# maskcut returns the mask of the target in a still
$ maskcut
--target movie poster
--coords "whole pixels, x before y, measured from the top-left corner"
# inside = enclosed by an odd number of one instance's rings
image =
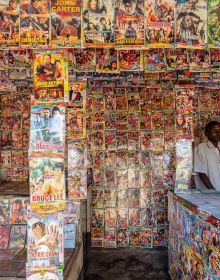
[[[209,0],[208,3],[208,43],[210,47],[219,47],[220,45],[220,17],[219,4],[219,0]]]
[[[26,270],[26,279],[29,280],[47,280],[45,279],[54,280],[62,280],[63,278],[63,270],[56,267],[44,268],[35,269],[27,267]]]
[[[50,12],[49,1],[45,0],[38,1],[28,0],[21,0],[20,25],[20,45],[23,47],[44,47],[49,45],[50,27]]]
[[[29,151],[31,156],[47,156],[64,157],[65,131],[65,109],[64,105],[58,105],[56,106],[46,105],[32,106],[31,111],[30,141]]]
[[[0,225],[4,224],[8,224],[9,223],[10,201],[9,199],[5,199],[1,198],[0,201]]]
[[[86,199],[87,195],[87,171],[82,169],[78,170],[68,171],[68,195],[69,199]]]
[[[34,53],[34,86],[35,100],[41,102],[55,102],[64,101],[64,95],[68,95],[68,72],[65,55],[63,51],[41,51]]]
[[[148,47],[167,47],[171,46],[174,42],[174,14],[175,0],[145,0],[145,13],[146,17],[145,34],[145,45]]]
[[[143,53],[139,50],[124,50],[119,52],[119,67],[121,71],[143,71]]]
[[[144,0],[137,1],[135,0],[117,0],[115,3],[115,42],[117,46],[129,46],[133,47],[138,46],[143,46],[144,42]]]
[[[207,44],[207,2],[204,0],[191,1],[189,0],[177,0],[176,15],[175,41],[178,47],[191,47],[189,48],[195,47],[199,48]]]
[[[117,73],[119,72],[118,63],[118,54],[117,50],[113,49],[103,49],[99,48],[101,49],[96,49],[96,72],[105,73]]]
[[[11,227],[10,236],[10,237],[8,249],[23,249],[25,247],[26,235],[27,228],[26,225],[14,225]]]
[[[30,176],[29,174],[30,188],[30,202],[32,210],[40,213],[47,213],[65,209],[65,179],[64,160],[60,158],[39,158],[30,158],[29,162]]]
[[[0,31],[1,29],[0,36],[0,46],[4,48],[9,47],[18,47],[19,45],[19,21],[20,5],[20,1],[18,0],[10,1],[12,0],[1,0],[0,5]]]
[[[114,46],[114,1],[110,0],[102,0],[98,1],[90,0],[84,0],[83,3],[83,14],[82,16],[83,20],[83,25],[82,23],[83,29],[82,36],[83,38],[84,46],[91,47],[101,46],[106,47]]]
[[[74,50],[75,60],[75,71],[78,72],[94,72],[96,69],[96,53],[95,49],[91,48],[87,48],[89,49],[76,49]]]
[[[69,82],[69,98],[68,107],[71,107],[84,112],[86,111],[86,95],[87,81],[85,80],[74,80]]]
[[[26,224],[27,222],[27,206],[29,202],[29,198],[24,198],[18,197],[16,198],[11,198],[10,203],[10,223],[13,224]]]
[[[32,212],[28,208],[28,222],[27,229],[28,233],[27,238],[27,246],[28,262],[28,266],[34,268],[38,268],[53,266],[58,266],[63,265],[64,261],[63,235],[63,213],[56,213],[39,215],[38,213]]]
[[[52,47],[66,47],[81,46],[81,1],[79,0],[72,1],[52,0],[51,3],[51,43]]]

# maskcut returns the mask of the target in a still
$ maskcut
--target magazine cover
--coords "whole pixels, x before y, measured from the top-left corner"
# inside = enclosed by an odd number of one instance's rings
[[[74,80],[69,82],[69,98],[68,107],[71,107],[78,110],[85,112],[86,110],[86,90],[87,84],[86,80]]]
[[[113,49],[103,49],[99,48],[101,49],[96,49],[96,71],[102,73],[119,73],[118,62],[118,54],[117,50]]]
[[[19,21],[20,5],[19,0],[17,1],[3,0],[0,5],[0,24],[1,28],[0,41],[0,46],[5,48],[6,47],[18,47],[19,45]]]
[[[8,224],[9,222],[10,206],[10,201],[9,199],[5,199],[1,198],[0,201],[0,225],[4,224]]]
[[[83,16],[82,14],[83,22],[83,36],[84,46],[91,47],[97,47],[103,46],[107,47],[114,46],[114,1],[108,0],[104,0],[95,2],[89,1],[91,0],[87,0],[83,2]]]
[[[131,0],[124,0],[122,1],[116,1],[115,4],[115,41],[117,46],[142,46],[144,43],[144,0],[141,0],[138,2]]]
[[[34,53],[34,86],[35,100],[41,102],[55,102],[64,101],[64,96],[68,94],[68,77],[66,61],[64,51],[61,50],[59,51],[54,50],[49,52],[47,51],[39,51]]]
[[[26,224],[27,222],[27,206],[29,202],[29,198],[24,198],[18,197],[16,198],[11,198],[10,201],[10,223],[13,224]]]
[[[33,211],[45,213],[52,212],[65,209],[65,187],[64,164],[64,160],[60,158],[30,158],[29,162],[30,176],[29,174],[30,192],[30,200],[31,206]]]
[[[85,199],[87,196],[87,171],[82,169],[78,169],[80,170],[69,171],[67,181],[68,179],[68,193],[69,199]]]
[[[64,153],[65,129],[65,109],[64,105],[50,106],[52,105],[35,105],[37,106],[32,106],[31,111],[30,139],[30,145],[29,150],[30,156],[48,156],[63,157]]]
[[[35,268],[31,268],[27,266],[26,269],[26,279],[29,280],[46,280],[44,279],[53,280],[62,280],[63,278],[63,270],[56,267],[42,268],[37,269]]]
[[[145,32],[145,45],[148,47],[167,47],[171,46],[174,42],[174,12],[175,2],[174,0],[170,1],[166,0],[159,1],[155,0],[145,0],[145,13],[146,17]]]
[[[119,67],[121,71],[143,71],[143,56],[141,51],[139,50],[122,50],[124,51],[119,51]]]
[[[23,249],[25,247],[26,237],[27,226],[25,225],[13,225],[11,226],[10,237],[9,244],[8,248],[11,249]]]
[[[63,214],[61,213],[46,214],[40,215],[35,212],[31,212],[28,208],[28,231],[27,240],[28,262],[28,266],[33,268],[38,267],[58,266],[63,265],[64,260],[63,245]]]
[[[74,249],[76,246],[77,230],[77,225],[75,224],[64,224],[64,248],[69,248]]]
[[[37,3],[30,0],[21,0],[20,25],[20,45],[23,47],[39,47],[48,46],[49,44],[50,21],[50,9],[48,1],[44,0],[40,1]]]
[[[210,47],[219,47],[220,45],[220,32],[219,28],[218,28],[220,24],[219,11],[219,4],[218,0],[209,0],[208,3],[208,43]]]
[[[75,1],[62,1],[52,0],[51,3],[51,43],[52,47],[72,47],[81,45],[81,3],[79,0]]]
[[[10,226],[6,225],[2,226],[4,225],[0,225],[0,250],[5,249],[5,250],[8,249],[9,236],[10,232]]]
[[[207,44],[207,2],[204,0],[193,1],[187,0],[181,1],[183,0],[177,0],[176,12],[175,41],[178,47],[191,47],[189,48],[195,47],[199,48]]]

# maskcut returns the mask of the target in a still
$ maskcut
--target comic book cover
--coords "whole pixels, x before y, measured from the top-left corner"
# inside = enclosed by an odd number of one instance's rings
[[[122,50],[124,51],[119,51],[119,67],[121,71],[143,71],[143,56],[141,51],[139,50]]]
[[[119,228],[121,229],[117,229],[116,233],[117,247],[127,247],[128,245],[128,232],[126,227],[125,229]]]
[[[82,22],[83,30],[82,35],[83,41],[85,46],[90,47],[98,47],[102,46],[109,47],[114,46],[114,1],[104,0],[95,4],[90,1],[84,1],[83,6],[83,24]]]
[[[11,163],[12,159],[11,154],[11,150],[1,150],[1,159],[0,164],[1,162],[1,168],[4,168],[11,167]],[[2,144],[1,147],[3,147]],[[2,141],[2,138],[1,139]]]
[[[71,107],[78,110],[82,110],[84,113],[86,110],[86,90],[87,84],[85,80],[74,80],[69,82],[69,98],[68,107]]]
[[[115,41],[117,46],[142,46],[144,43],[144,1],[142,0],[138,3],[130,0],[120,2],[118,1],[115,2]]]
[[[37,269],[35,268],[31,268],[27,266],[26,269],[26,279],[29,280],[42,280],[46,279],[55,280],[62,280],[63,278],[63,270],[56,267],[42,268]]]
[[[67,177],[68,183],[68,195],[69,199],[85,199],[87,196],[87,174],[86,170],[80,169],[72,171],[70,171],[68,173],[68,179]]]
[[[218,0],[209,0],[208,3],[208,43],[210,47],[219,47],[220,45],[220,31],[219,27],[220,23],[219,14],[219,4]]]
[[[39,51],[34,53],[34,86],[35,100],[41,102],[60,102],[64,101],[64,96],[68,95],[68,89],[69,91],[68,82],[68,71],[65,60],[65,54],[63,50],[58,51],[54,50],[55,51]]]
[[[110,228],[114,228],[116,226],[117,218],[117,213],[115,208],[105,208],[105,227]]]
[[[164,49],[161,49],[157,48],[155,49],[151,49],[143,52],[144,64],[144,71],[147,72],[161,72],[166,71],[166,61]]]
[[[118,62],[118,55],[117,50],[111,49],[96,49],[96,71],[102,73],[119,73]]]
[[[92,209],[91,220],[91,226],[92,226],[96,227],[94,226],[103,227],[104,225],[104,217],[105,219],[104,213],[104,209],[100,209],[94,208]]]
[[[164,237],[165,231],[163,227],[156,227],[154,228],[153,229],[153,246],[164,246]]]
[[[78,224],[80,215],[80,202],[72,201],[67,201],[66,204],[66,208],[64,214],[64,224],[70,224],[75,223],[73,224]]]
[[[152,207],[147,207],[149,208],[144,208],[140,209],[140,223],[141,227],[148,227],[153,226],[153,218]]]
[[[141,184],[141,172],[139,168],[129,168],[128,171],[128,188],[140,188]]]
[[[96,189],[92,189],[91,194],[91,205],[95,208],[103,208],[104,206],[104,190]]]
[[[81,46],[81,4],[79,0],[71,2],[65,2],[54,0],[51,3],[51,43],[52,47],[66,47]]]
[[[16,1],[2,0],[0,6],[0,11],[1,15],[0,20],[1,31],[0,38],[0,43],[1,47],[5,48],[6,47],[18,47],[19,43],[19,23],[20,5],[20,1]]]
[[[206,72],[210,70],[210,55],[209,50],[188,50],[189,54],[189,70],[192,72]]]
[[[23,47],[39,47],[48,46],[49,44],[50,21],[50,10],[49,3],[45,0],[41,1],[40,3],[36,4],[29,0],[21,0],[20,15],[20,45]]]
[[[31,117],[30,140],[30,148],[29,146],[31,156],[55,156],[62,157],[64,153],[65,123],[65,109],[64,105],[51,106],[51,105],[45,106],[47,105],[39,105],[35,106],[32,106],[31,111]]]
[[[207,2],[203,0],[200,0],[193,2],[189,0],[177,0],[176,9],[176,15],[175,42],[178,47],[201,47],[207,44]]]
[[[63,265],[64,260],[63,245],[63,222],[64,218],[62,213],[40,214],[32,212],[28,208],[28,233],[27,237],[28,259],[28,266],[33,267],[39,267],[58,266]]]
[[[141,228],[140,233],[140,246],[146,248],[152,248],[153,246],[153,228]]]
[[[94,72],[96,69],[96,56],[95,49],[91,49],[91,48],[89,49],[76,49],[74,50],[75,60],[75,71],[78,72]]]
[[[139,247],[140,245],[140,229],[136,228],[138,229],[129,229],[128,234],[129,232],[129,246],[134,247]]]
[[[27,222],[27,206],[29,202],[29,200],[28,198],[24,198],[19,197],[15,198],[11,198],[10,203],[10,223],[13,224],[26,224]]]
[[[220,71],[220,50],[218,49],[210,49],[210,53],[211,67],[211,71],[218,72]]]
[[[36,210],[36,212],[48,213],[63,209],[65,209],[65,189],[64,166],[64,160],[60,158],[42,158],[29,158],[29,165],[30,173],[29,177],[30,189],[30,201],[32,210]]]
[[[86,123],[85,114],[82,112],[78,111],[74,108],[68,108],[67,113],[67,136],[68,140],[77,140],[85,138],[86,134]]]
[[[145,45],[148,47],[167,47],[171,46],[174,42],[174,13],[175,1],[170,1],[164,0],[160,1],[154,0],[145,0],[145,13],[146,17],[145,32]]]
[[[120,170],[116,170],[116,184],[118,189],[127,189],[128,185],[128,173],[127,169],[120,169],[122,170],[118,169]]]
[[[86,158],[85,147],[82,141],[69,141],[68,144],[68,170],[78,169],[78,168],[80,169],[85,167],[85,162]]]
[[[140,226],[140,209],[138,208],[129,208],[128,213],[128,218],[129,226],[132,227],[136,227]]]
[[[5,250],[8,249],[9,238],[10,230],[10,226],[6,225],[8,226],[4,225],[3,227],[1,224],[0,229],[0,250],[5,249]]]
[[[0,225],[4,224],[8,224],[9,222],[10,205],[10,200],[8,199],[0,198]]]
[[[104,247],[104,229],[100,227],[96,227],[98,226],[94,227],[91,227],[91,247]]]
[[[13,225],[11,226],[10,237],[9,244],[8,248],[11,249],[23,249],[25,246],[26,236],[27,226],[25,225]]]
[[[70,248],[74,249],[76,246],[76,240],[77,236],[76,238],[77,232],[77,225],[73,223],[74,224],[64,224],[64,248]]]
[[[114,229],[105,228],[104,243],[104,247],[107,248],[116,248],[116,230]]]

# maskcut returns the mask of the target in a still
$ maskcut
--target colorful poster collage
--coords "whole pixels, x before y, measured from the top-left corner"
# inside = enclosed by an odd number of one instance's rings
[[[214,219],[210,222],[208,222],[207,217],[204,217],[198,214],[201,210],[195,204],[193,209],[188,201],[182,201],[176,196],[170,193],[169,197],[169,269],[171,279],[178,279],[178,275],[186,277],[201,279],[217,279],[220,277],[219,268],[220,251],[219,250],[219,230],[215,223],[213,223]],[[211,200],[215,206],[216,199],[216,195],[209,195],[209,205],[212,205]],[[196,202],[202,202],[202,198],[198,200],[198,196]]]
[[[3,0],[0,6],[0,23],[1,29],[0,44],[2,48],[11,47],[28,47],[33,48],[56,47],[76,47],[80,46],[87,47],[134,47],[188,47],[203,48],[204,46],[219,47],[219,39],[218,0],[212,0],[208,1],[202,0],[197,1],[183,0],[172,1],[164,0],[108,0],[96,1],[92,0],[76,1],[45,0],[39,1],[26,0],[16,1]]]

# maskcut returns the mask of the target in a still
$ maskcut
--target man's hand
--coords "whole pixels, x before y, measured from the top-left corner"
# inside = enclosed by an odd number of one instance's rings
[[[46,240],[45,245],[47,245],[50,249],[51,250],[55,249],[57,247],[58,243],[58,232],[56,224],[55,226],[51,225],[50,227],[46,227],[46,231],[47,241]]]
[[[198,173],[200,178],[205,185],[208,189],[215,189],[209,179],[205,173]]]

